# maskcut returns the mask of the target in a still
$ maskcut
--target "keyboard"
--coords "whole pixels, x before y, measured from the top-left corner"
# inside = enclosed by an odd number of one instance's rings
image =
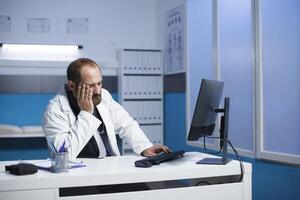
[[[172,151],[174,152],[164,153],[164,152],[159,154],[152,157],[148,157],[140,160],[135,161],[135,166],[137,167],[141,167],[145,168],[152,167],[154,165],[159,165],[160,163],[176,159],[183,157],[183,153],[184,155],[185,151]]]

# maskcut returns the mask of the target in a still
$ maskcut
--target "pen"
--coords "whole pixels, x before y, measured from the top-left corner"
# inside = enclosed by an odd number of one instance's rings
[[[65,152],[65,140],[59,150],[60,154],[62,152]]]
[[[68,162],[70,165],[69,164],[69,169],[78,168],[82,167],[86,167],[85,163],[84,165],[83,162],[84,161],[76,162],[72,161],[68,161]]]
[[[52,149],[53,149],[56,154],[57,152],[57,151],[55,147],[53,142],[51,142]]]
[[[73,165],[69,166],[69,170],[70,169],[78,168],[85,167],[87,166],[84,164],[76,164],[78,165]]]

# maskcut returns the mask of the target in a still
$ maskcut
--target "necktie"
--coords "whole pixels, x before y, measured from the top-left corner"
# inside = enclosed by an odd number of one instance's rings
[[[113,156],[115,155],[112,150],[111,146],[109,142],[105,125],[103,120],[97,108],[95,108],[94,113],[93,113],[95,117],[96,117],[102,122],[100,126],[98,127],[98,131],[100,135],[104,148],[105,146],[105,152],[103,152],[102,153],[100,148],[100,156]],[[100,145],[101,147],[101,144]],[[103,151],[104,149],[102,150]]]

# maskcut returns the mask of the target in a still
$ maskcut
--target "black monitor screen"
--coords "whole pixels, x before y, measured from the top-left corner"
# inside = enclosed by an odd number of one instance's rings
[[[212,135],[213,131],[214,131],[217,114],[214,110],[219,108],[222,96],[223,88],[224,83],[220,81],[203,79],[202,80],[195,108],[189,133],[188,138],[189,141],[195,141],[202,137],[206,135]]]

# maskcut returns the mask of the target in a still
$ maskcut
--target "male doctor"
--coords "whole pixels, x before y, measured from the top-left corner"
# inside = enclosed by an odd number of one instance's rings
[[[123,107],[114,100],[108,91],[102,88],[102,76],[100,68],[93,60],[86,58],[79,58],[71,63],[68,67],[67,72],[67,77],[68,81],[64,88],[51,100],[44,114],[42,126],[47,139],[48,145],[58,149],[63,146],[69,151],[69,158],[74,159],[79,157],[84,158],[102,158],[108,156],[119,156],[120,154],[117,144],[116,137],[117,132],[121,138],[126,138],[131,145],[135,153],[145,156],[153,156],[161,152],[169,152],[170,150],[165,145],[152,145],[139,126],[137,122],[133,120]]]

